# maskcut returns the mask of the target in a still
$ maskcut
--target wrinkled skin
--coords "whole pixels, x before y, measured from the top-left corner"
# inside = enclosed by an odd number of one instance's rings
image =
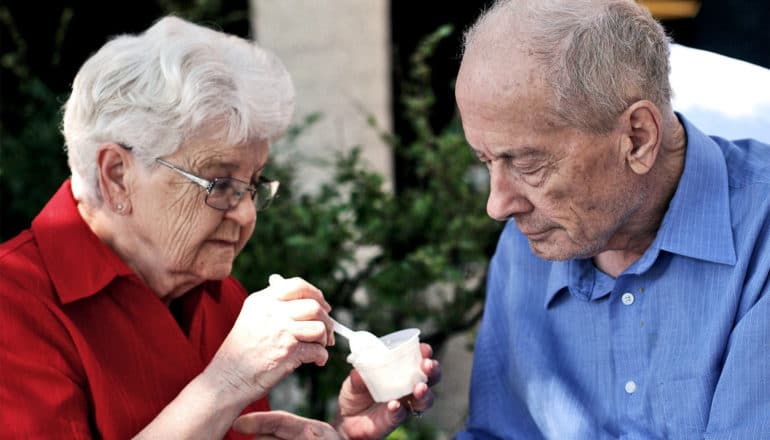
[[[531,54],[513,44],[507,51],[485,50],[481,42],[466,50],[457,79],[456,98],[466,138],[476,156],[488,167],[490,178],[490,192],[487,204],[488,216],[501,221],[511,219],[527,238],[533,253],[547,260],[563,260],[592,257],[600,269],[615,277],[641,255],[652,241],[674,191],[684,163],[685,137],[682,126],[672,112],[663,114],[657,106],[646,100],[635,101],[616,118],[611,129],[605,132],[597,132],[572,126],[555,113],[552,94]]]

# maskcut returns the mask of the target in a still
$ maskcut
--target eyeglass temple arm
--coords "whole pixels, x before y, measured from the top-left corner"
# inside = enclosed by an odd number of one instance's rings
[[[180,174],[202,187],[210,192],[213,182],[207,180],[199,177],[183,170],[164,160],[157,157],[156,161]]]

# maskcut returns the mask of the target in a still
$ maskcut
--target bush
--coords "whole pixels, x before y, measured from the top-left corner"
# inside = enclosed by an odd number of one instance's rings
[[[405,88],[402,104],[416,134],[414,142],[403,144],[396,138],[383,133],[396,154],[401,154],[412,162],[415,177],[396,193],[385,190],[383,176],[367,170],[357,148],[337,155],[332,180],[313,194],[296,194],[291,191],[295,171],[290,164],[272,164],[266,172],[282,179],[281,198],[259,217],[255,235],[236,263],[236,275],[249,287],[265,286],[270,273],[303,277],[319,287],[333,307],[333,314],[355,328],[366,329],[380,335],[405,327],[420,327],[422,338],[438,351],[450,336],[469,329],[479,320],[482,310],[486,268],[501,225],[490,220],[485,213],[487,173],[470,153],[456,118],[440,130],[434,131],[429,122],[434,98],[431,88],[429,59],[437,44],[453,30],[445,25],[425,39],[412,57],[412,69]],[[344,349],[335,348],[328,365],[322,369],[306,366],[300,370],[303,387],[308,393],[306,415],[323,419],[329,416],[327,411],[350,367],[345,362],[347,345]]]

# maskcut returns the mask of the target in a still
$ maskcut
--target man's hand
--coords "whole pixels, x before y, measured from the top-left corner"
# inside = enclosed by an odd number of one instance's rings
[[[421,367],[428,378],[428,383],[418,383],[415,387],[412,395],[384,403],[375,403],[358,372],[354,369],[344,382],[338,399],[339,409],[334,424],[337,430],[343,437],[353,439],[379,439],[384,437],[405,421],[410,414],[416,415],[430,408],[433,404],[434,396],[429,387],[440,381],[441,369],[438,361],[431,359],[432,351],[430,345],[422,343],[420,348],[423,356]]]

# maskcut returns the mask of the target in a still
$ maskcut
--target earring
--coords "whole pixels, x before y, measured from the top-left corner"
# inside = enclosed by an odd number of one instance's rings
[[[124,208],[124,207],[122,203],[117,203],[115,207],[115,208],[118,212],[122,212]]]

